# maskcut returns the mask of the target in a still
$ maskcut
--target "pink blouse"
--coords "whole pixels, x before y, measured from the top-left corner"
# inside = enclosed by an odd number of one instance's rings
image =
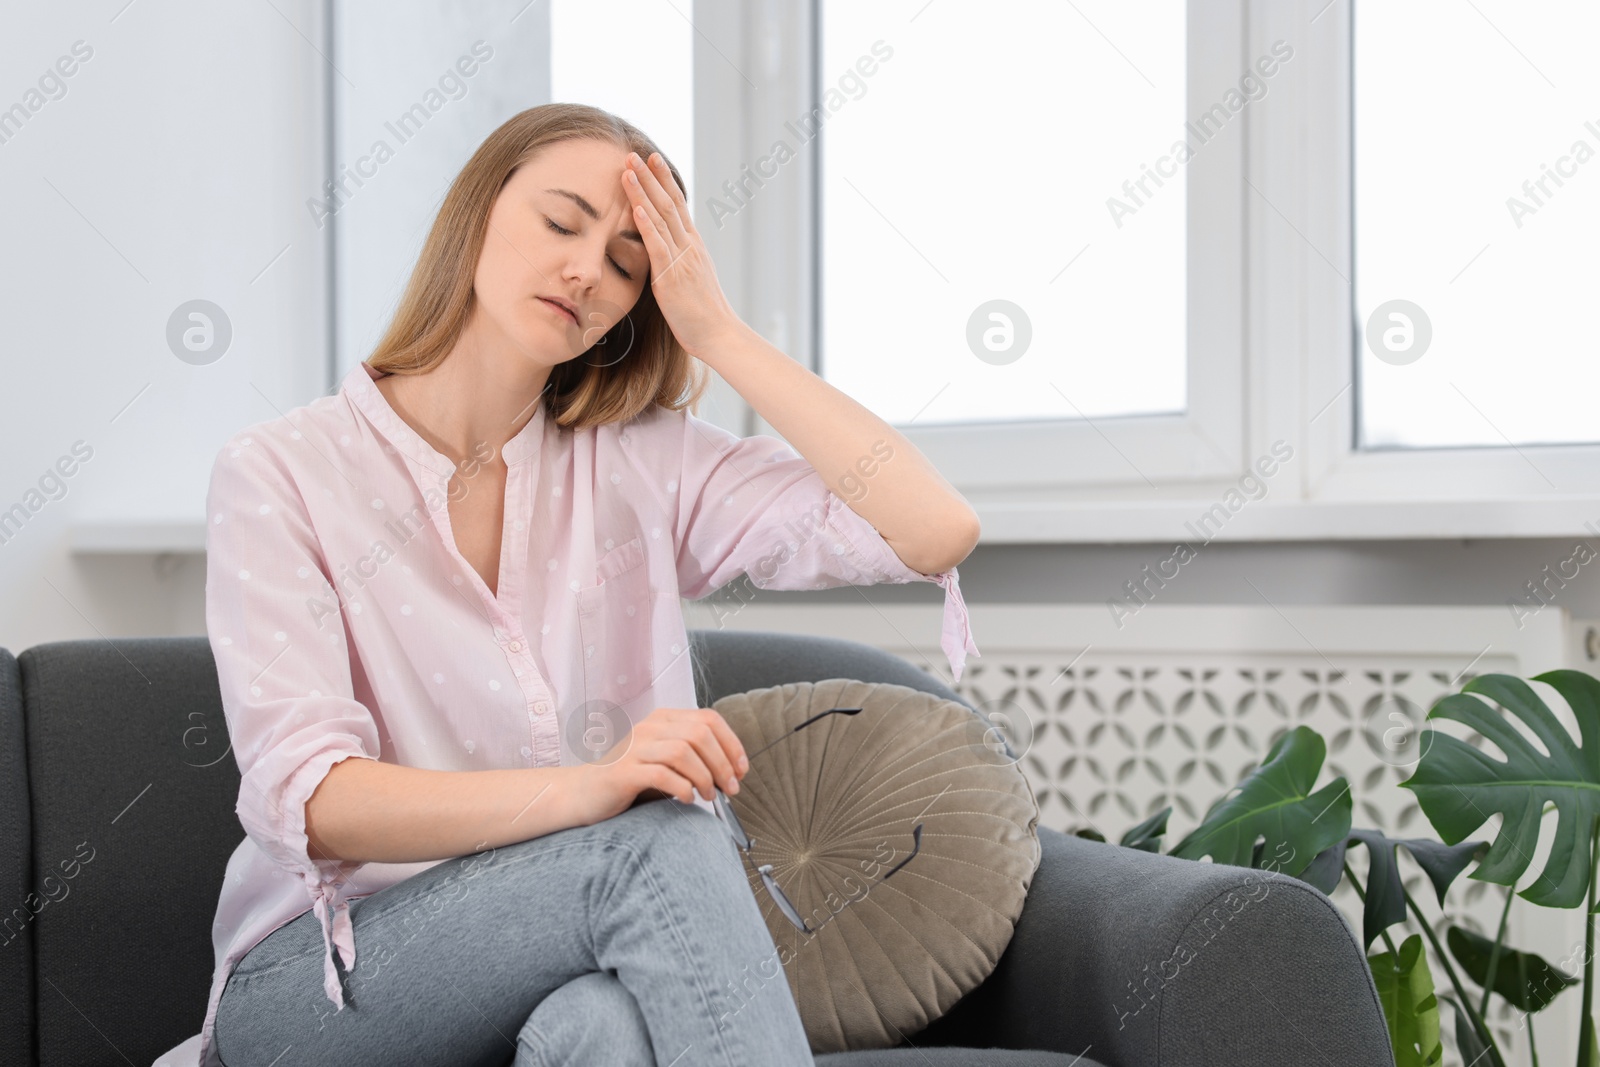
[[[601,708],[632,724],[659,707],[698,707],[680,598],[701,599],[746,572],[756,587],[785,590],[932,580],[946,590],[941,646],[958,681],[968,652],[977,656],[955,568],[930,577],[906,566],[871,525],[834,494],[808,462],[774,436],[739,437],[692,415],[658,406],[635,419],[574,432],[547,420],[543,404],[503,450],[507,473],[497,594],[456,550],[447,503],[455,467],[404,422],[373,383],[379,373],[362,363],[347,374],[338,392],[238,432],[215,456],[208,495],[206,620],[232,745],[243,774],[236,810],[247,835],[229,860],[212,932],[217,963],[202,1031],[162,1056],[156,1067],[220,1067],[211,1039],[217,1006],[233,965],[268,934],[311,909],[324,937],[324,992],[339,1011],[344,1006],[331,946],[353,973],[358,957],[347,905],[443,861],[342,863],[309,858],[303,806],[332,765],[351,756],[422,768],[457,771],[569,765],[583,761],[583,713]],[[468,465],[454,491],[474,492]]]

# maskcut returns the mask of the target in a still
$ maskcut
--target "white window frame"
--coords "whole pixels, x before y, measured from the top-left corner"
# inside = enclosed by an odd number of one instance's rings
[[[1297,405],[1284,379],[1273,397],[1307,418],[1308,500],[1331,503],[1407,503],[1470,523],[1461,507],[1522,509],[1531,535],[1549,528],[1551,519],[1566,514],[1568,528],[1549,533],[1583,533],[1582,521],[1600,519],[1600,445],[1473,447],[1357,451],[1355,444],[1356,392],[1353,354],[1361,340],[1354,321],[1353,289],[1320,258],[1325,254],[1353,281],[1352,51],[1354,0],[1308,0],[1293,4],[1256,3],[1260,35],[1286,36],[1298,22],[1307,38],[1305,78],[1281,111],[1264,110],[1259,118],[1264,124],[1252,161],[1253,180],[1288,215],[1305,219],[1303,240],[1279,219],[1271,226],[1271,208],[1259,203],[1251,223],[1262,236],[1252,249],[1259,267],[1255,291],[1261,292],[1263,352],[1293,350],[1297,343],[1296,321],[1303,321],[1303,388]],[[1476,525],[1512,536],[1522,533],[1510,517],[1481,517]],[[1300,152],[1272,151],[1270,146],[1295,145],[1298,132]]]
[[[1275,445],[1294,450],[1261,499],[1242,506],[1211,536],[1220,540],[1270,540],[1581,536],[1600,526],[1600,445],[1357,451],[1354,433],[1351,190],[1351,6],[1356,0],[1190,0],[1189,114],[1214,101],[1280,39],[1296,51],[1253,102],[1189,163],[1189,412],[1183,416],[1140,416],[941,427],[896,426],[979,510],[985,543],[1168,541],[1186,537],[1186,523],[1221,502]],[[696,0],[697,218],[734,307],[779,349],[816,368],[818,142],[811,143],[720,230],[705,221],[705,200],[722,181],[763,157],[785,121],[808,112],[817,78],[817,2],[746,6],[731,0]],[[739,433],[776,433],[719,379],[713,403]]]

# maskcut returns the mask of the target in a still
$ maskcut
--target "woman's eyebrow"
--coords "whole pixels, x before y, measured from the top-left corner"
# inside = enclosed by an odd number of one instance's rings
[[[583,196],[567,190],[551,188],[544,191],[564,196],[575,202],[582,211],[595,221],[601,217],[598,212]],[[619,232],[619,236],[643,245],[642,237],[638,231],[631,229],[626,229]]]

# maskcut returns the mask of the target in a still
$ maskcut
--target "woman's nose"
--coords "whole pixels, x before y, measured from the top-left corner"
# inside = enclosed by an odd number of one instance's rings
[[[575,253],[567,267],[567,277],[589,286],[597,285],[603,270],[604,250],[597,253],[587,251]]]

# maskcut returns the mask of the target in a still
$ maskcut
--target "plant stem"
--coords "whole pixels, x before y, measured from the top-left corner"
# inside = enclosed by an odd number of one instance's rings
[[[1540,1067],[1535,1038],[1533,1022],[1533,1011],[1528,1011],[1525,1015],[1528,1045],[1531,1063],[1531,1067]],[[1526,954],[1518,956],[1519,984],[1523,989],[1527,989],[1526,965]],[[1557,809],[1553,803],[1548,803],[1541,812],[1541,826],[1544,816]],[[1593,886],[1593,878],[1591,878],[1591,889]]]
[[[1588,1043],[1591,1039],[1592,1030],[1593,965],[1595,926],[1596,880],[1600,875],[1600,825],[1600,816],[1595,816],[1591,831],[1591,871],[1586,918],[1586,947],[1583,982],[1584,990],[1584,1003],[1580,1022],[1579,1063],[1586,1063],[1588,1059]]]
[[[1347,860],[1344,864],[1344,871],[1359,899],[1365,904],[1366,896]],[[1398,951],[1386,929],[1379,931],[1390,953],[1395,959],[1398,965]]]
[[[1466,993],[1448,955],[1411,895],[1402,885],[1402,894],[1413,915],[1442,965],[1464,1009],[1490,1054],[1494,1067],[1505,1067],[1505,1062],[1492,1033]]]
[[[1506,888],[1506,898],[1495,941],[1491,949],[1479,1012],[1487,1018],[1489,1008],[1490,994],[1494,987],[1499,959],[1506,933],[1510,908],[1514,897],[1515,887],[1514,883]]]
[[[1524,1014],[1531,1062],[1531,1067],[1539,1067],[1539,1061],[1534,1037],[1533,1012],[1529,1011]],[[1518,978],[1521,988],[1526,989],[1527,985],[1526,970],[1526,956],[1523,954],[1518,956]]]

